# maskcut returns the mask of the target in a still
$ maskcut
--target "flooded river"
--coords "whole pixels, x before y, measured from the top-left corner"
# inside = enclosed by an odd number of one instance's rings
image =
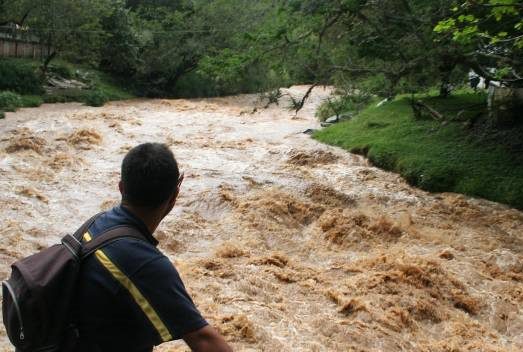
[[[306,105],[296,116],[286,109],[288,101],[265,108],[255,95],[210,99],[180,100],[137,100],[110,103],[98,109],[74,103],[49,105],[8,114],[0,123],[0,276],[7,277],[10,262],[54,243],[94,213],[118,203],[119,164],[128,149],[145,141],[165,142],[171,147],[186,175],[177,209],[165,219],[156,234],[161,248],[176,265],[202,314],[225,335],[237,351],[425,351],[429,352],[474,351],[523,351],[523,213],[503,206],[454,194],[431,194],[412,188],[396,175],[371,167],[364,158],[318,143],[301,131],[319,126],[313,115],[317,106],[331,92],[318,87]],[[187,351],[184,343],[174,342],[161,346],[157,351]],[[11,351],[4,331],[0,332],[0,350]],[[305,93],[307,86],[282,90],[297,97]]]

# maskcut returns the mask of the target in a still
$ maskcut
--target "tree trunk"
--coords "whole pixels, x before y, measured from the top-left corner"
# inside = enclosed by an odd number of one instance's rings
[[[42,68],[42,73],[45,75],[47,73],[50,62],[55,58],[57,53],[53,49],[52,53],[50,48],[48,48],[47,51],[47,55],[43,63]]]
[[[502,127],[507,127],[522,123],[521,112],[523,108],[523,88],[519,88],[499,87],[491,85],[488,92],[488,101],[489,115],[496,125]]]

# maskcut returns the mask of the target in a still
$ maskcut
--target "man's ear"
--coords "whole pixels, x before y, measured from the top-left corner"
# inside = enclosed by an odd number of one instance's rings
[[[124,193],[124,189],[123,182],[120,180],[118,184],[118,187],[120,192],[123,198]]]
[[[166,216],[171,212],[174,207],[176,203],[176,200],[178,195],[179,189],[177,189],[167,201],[165,204],[165,209],[162,218]]]

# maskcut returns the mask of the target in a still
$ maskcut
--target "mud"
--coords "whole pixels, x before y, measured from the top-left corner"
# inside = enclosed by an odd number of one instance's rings
[[[460,351],[523,351],[523,213],[501,205],[453,194],[430,194],[410,187],[396,175],[371,167],[363,157],[319,144],[300,132],[319,125],[312,114],[320,102],[328,96],[331,90],[318,88],[298,116],[277,106],[263,109],[264,103],[252,95],[212,99],[178,100],[136,100],[111,103],[99,109],[75,104],[56,104],[10,113],[1,121],[0,158],[0,275],[7,277],[10,262],[57,242],[62,235],[78,226],[87,216],[118,204],[119,164],[126,150],[143,141],[166,142],[173,149],[186,176],[178,204],[156,232],[161,248],[175,264],[200,310],[238,351],[416,351],[437,352]],[[158,347],[157,351],[188,351],[182,342],[174,342]],[[0,350],[10,351],[4,331],[0,331]],[[294,87],[286,91],[296,96],[304,93],[308,87]]]

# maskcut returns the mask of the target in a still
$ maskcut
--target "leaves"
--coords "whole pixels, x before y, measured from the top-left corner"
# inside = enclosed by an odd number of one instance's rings
[[[469,57],[463,60],[470,63],[474,68],[486,72],[495,72],[492,76],[501,79],[506,85],[523,85],[523,80],[519,78],[523,72],[523,23],[522,16],[523,2],[516,0],[488,0],[470,1],[460,1],[458,6],[453,9],[454,15],[441,21],[435,26],[434,31],[442,36],[450,34],[453,41],[459,45],[462,52]]]

